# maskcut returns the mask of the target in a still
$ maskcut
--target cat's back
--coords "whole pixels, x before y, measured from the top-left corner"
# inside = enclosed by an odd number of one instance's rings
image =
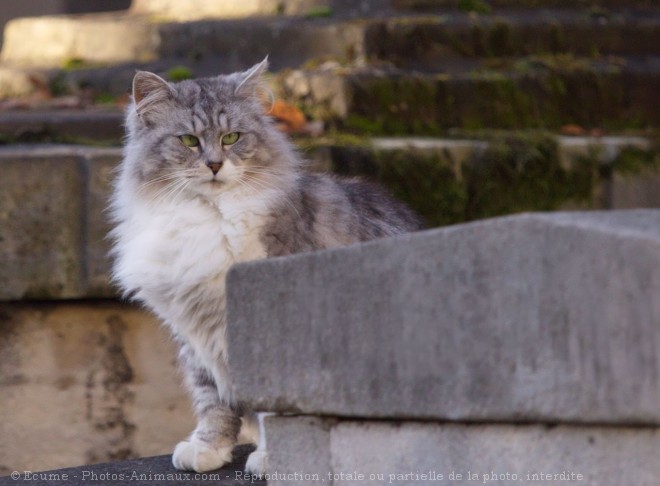
[[[302,173],[297,184],[276,207],[263,231],[263,238],[268,256],[277,256],[336,247],[420,230],[424,228],[423,221],[407,206],[393,197],[380,185],[357,178],[345,178],[327,174],[315,173]]]

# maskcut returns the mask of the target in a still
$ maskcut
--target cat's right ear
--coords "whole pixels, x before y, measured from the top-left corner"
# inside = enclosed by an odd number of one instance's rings
[[[155,105],[161,102],[172,98],[174,95],[173,89],[169,83],[155,74],[145,71],[138,71],[135,75],[133,81],[133,97],[138,115],[142,116],[150,110]]]

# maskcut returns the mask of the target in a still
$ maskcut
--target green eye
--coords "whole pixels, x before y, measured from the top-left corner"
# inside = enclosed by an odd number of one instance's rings
[[[232,145],[237,142],[240,137],[240,133],[236,132],[232,132],[227,134],[222,137],[221,141],[223,145]]]
[[[183,135],[179,136],[179,138],[183,144],[187,147],[191,148],[198,147],[200,144],[199,140],[196,136],[188,134]]]

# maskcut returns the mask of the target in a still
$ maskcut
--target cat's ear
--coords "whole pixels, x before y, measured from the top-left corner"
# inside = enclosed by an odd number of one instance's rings
[[[261,89],[267,89],[262,75],[268,70],[269,61],[268,63],[268,56],[266,56],[263,61],[244,72],[240,74],[240,80],[235,90],[235,94],[243,96],[253,96],[258,95],[258,91]]]
[[[133,97],[136,107],[137,112],[141,115],[147,111],[154,105],[162,101],[172,98],[174,94],[172,87],[168,82],[155,74],[145,71],[138,71],[135,75],[133,81]]]

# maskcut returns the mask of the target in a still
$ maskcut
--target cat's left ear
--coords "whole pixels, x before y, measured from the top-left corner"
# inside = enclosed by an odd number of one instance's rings
[[[257,95],[260,89],[267,89],[262,75],[268,70],[269,61],[268,63],[268,55],[263,61],[244,72],[240,74],[240,80],[235,90],[235,94],[245,96],[253,96]]]
[[[165,80],[153,73],[142,71],[138,71],[133,80],[133,97],[138,114],[142,115],[146,112],[153,106],[174,96],[171,85]]]

